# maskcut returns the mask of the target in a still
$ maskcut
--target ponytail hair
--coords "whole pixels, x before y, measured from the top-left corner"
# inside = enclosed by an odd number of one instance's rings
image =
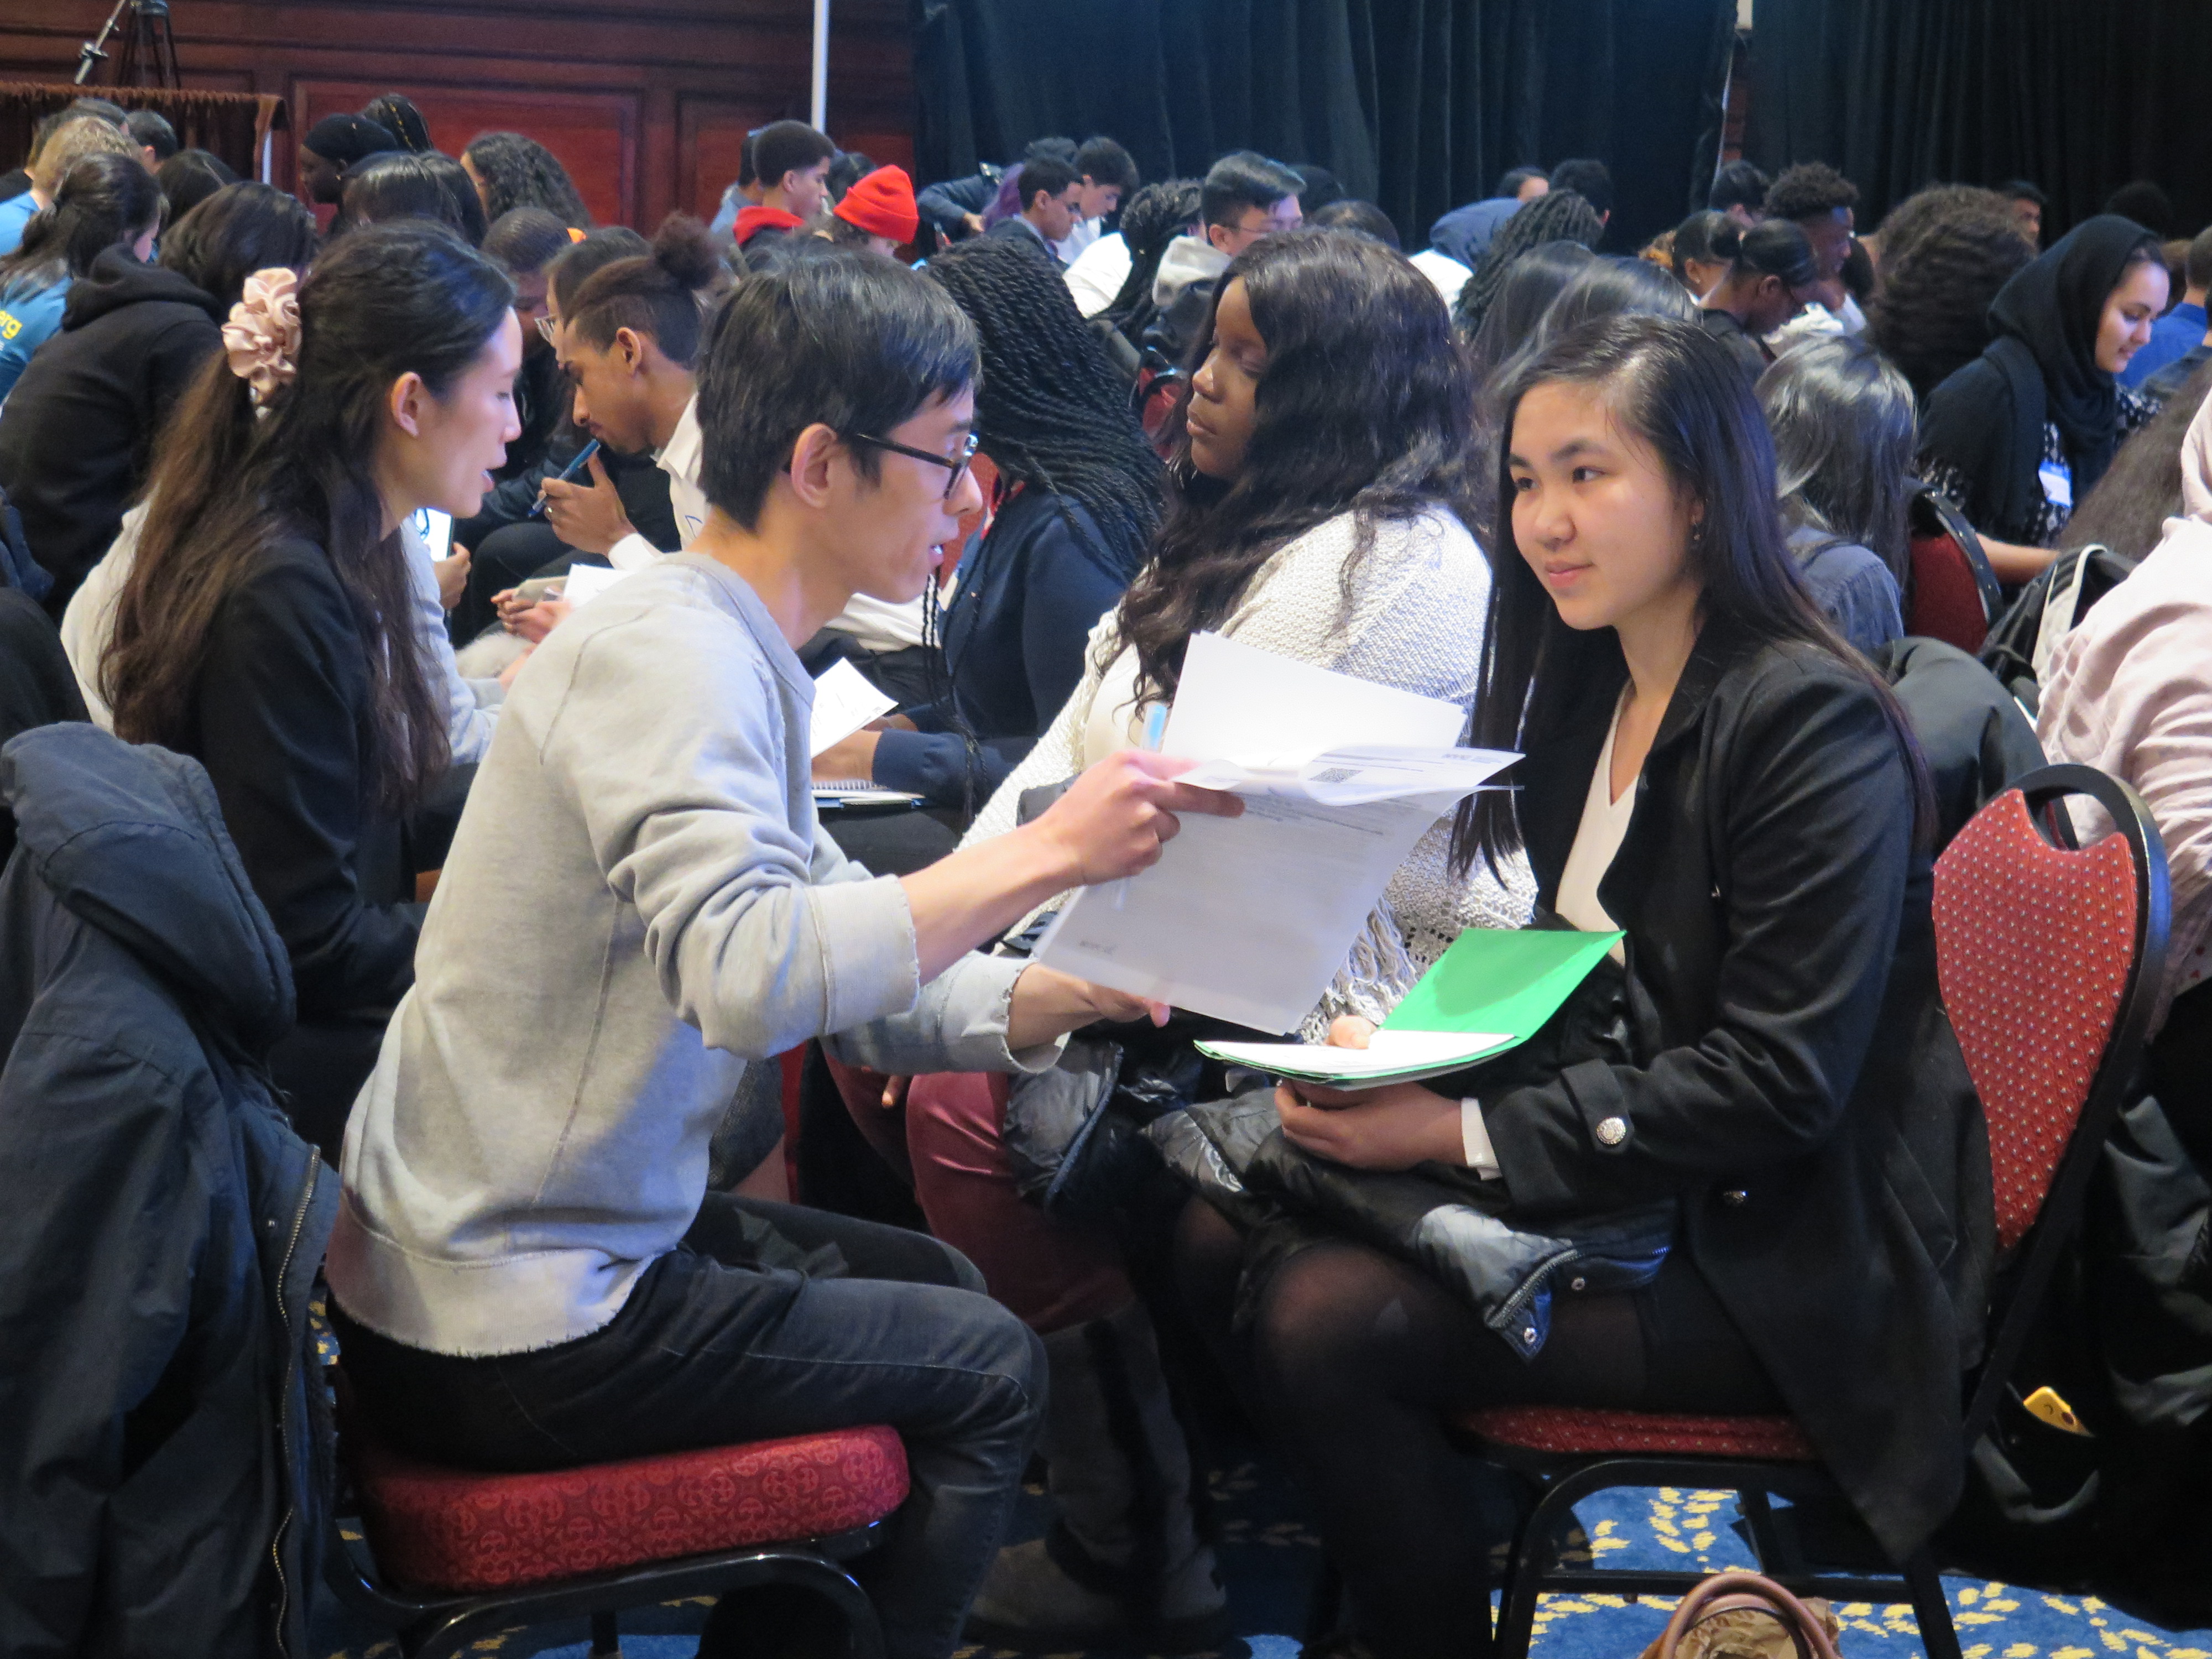
[[[606,350],[623,327],[653,339],[662,355],[682,368],[690,368],[699,356],[704,308],[731,284],[732,276],[708,229],[696,218],[674,213],[663,222],[646,255],[615,260],[593,273],[562,304],[561,313],[567,335],[598,350]]]
[[[100,678],[122,738],[189,750],[196,690],[218,614],[274,544],[302,537],[322,550],[353,613],[371,690],[363,799],[384,812],[404,811],[449,764],[446,708],[416,635],[415,578],[398,532],[384,531],[386,507],[374,471],[392,383],[411,371],[440,398],[474,365],[505,321],[514,295],[505,274],[441,226],[410,220],[364,228],[331,246],[300,284],[296,372],[257,409],[251,389],[218,351],[203,368],[159,441],[138,552],[120,594]]]
[[[98,255],[110,246],[126,244],[161,223],[164,204],[156,181],[135,156],[103,154],[83,156],[70,167],[53,197],[53,206],[31,217],[17,250],[0,260],[0,289],[19,285],[41,287],[87,275]]]
[[[1729,261],[1732,276],[1745,272],[1755,276],[1773,276],[1791,289],[1808,288],[1820,280],[1819,262],[1807,234],[1796,222],[1769,218],[1746,230],[1724,216],[1721,223],[1713,227],[1708,240],[1712,258]]]

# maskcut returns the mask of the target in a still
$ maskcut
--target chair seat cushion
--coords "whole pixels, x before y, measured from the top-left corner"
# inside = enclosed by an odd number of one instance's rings
[[[1469,1412],[1456,1419],[1458,1426],[1497,1446],[1564,1455],[1592,1455],[1628,1454],[1700,1455],[1796,1462],[1818,1461],[1818,1455],[1795,1419],[1783,1416],[1723,1417],[1546,1407],[1520,1407]]]
[[[410,1589],[464,1592],[509,1590],[674,1558],[828,1536],[875,1522],[896,1510],[908,1492],[908,1474],[902,1445],[892,1428],[869,1426],[534,1474],[489,1474],[433,1465],[349,1436],[348,1458],[360,1492],[368,1540],[383,1578]]]

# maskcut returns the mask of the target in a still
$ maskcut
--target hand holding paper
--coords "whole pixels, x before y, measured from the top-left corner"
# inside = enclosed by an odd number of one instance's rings
[[[1193,818],[1154,866],[1115,895],[1081,892],[1066,906],[1040,945],[1037,958],[1081,978],[1267,1031],[1292,1030],[1327,988],[1395,870],[1441,814],[1516,757],[1451,748],[1465,721],[1459,706],[1274,656],[1214,634],[1192,638],[1161,748],[1198,763],[1183,781],[1237,792],[1248,809],[1237,822]]]

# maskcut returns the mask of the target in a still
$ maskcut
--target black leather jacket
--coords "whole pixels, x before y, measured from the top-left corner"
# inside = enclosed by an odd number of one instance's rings
[[[1765,643],[1718,621],[1703,630],[1639,776],[1633,816],[1598,897],[1627,935],[1626,979],[1634,1063],[1584,1060],[1540,1083],[1485,1096],[1480,1070],[1432,1086],[1478,1097],[1517,1216],[1603,1213],[1671,1194],[1681,1205],[1682,1242],[1879,1539],[1900,1557],[1927,1537],[1960,1492],[1961,1375],[1978,1357],[1994,1243],[1990,1177],[1984,1119],[1936,989],[1929,855],[1914,846],[1911,786],[1904,758],[1869,683],[1811,647]],[[1529,733],[1518,809],[1541,906],[1552,905],[1626,669],[1613,647],[1548,730]]]

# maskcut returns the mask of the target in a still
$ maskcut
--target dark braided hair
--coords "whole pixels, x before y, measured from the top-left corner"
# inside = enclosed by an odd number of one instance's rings
[[[976,394],[979,445],[1006,479],[1053,495],[1076,544],[1107,574],[1126,583],[1138,570],[1159,518],[1164,470],[1128,410],[1122,381],[1079,314],[1064,282],[1025,247],[1003,239],[970,239],[933,258],[925,269],[973,321],[981,343],[982,374]],[[1095,536],[1066,508],[1071,502],[1084,507],[1097,527]]]
[[[548,149],[521,134],[495,131],[479,135],[465,148],[463,157],[483,181],[483,206],[488,221],[495,221],[517,206],[528,205],[546,209],[568,226],[589,231],[593,223],[568,172]]]
[[[1153,313],[1152,291],[1159,264],[1170,244],[1199,220],[1201,191],[1200,180],[1174,178],[1144,186],[1121,211],[1121,232],[1132,257],[1131,269],[1120,289],[1101,314],[1109,325],[1137,344]]]
[[[1511,265],[1527,251],[1543,243],[1566,240],[1595,250],[1604,232],[1604,221],[1588,200],[1575,191],[1556,189],[1519,209],[1500,226],[1468,281],[1463,285],[1454,307],[1455,319],[1463,334],[1471,337],[1479,330]]]

